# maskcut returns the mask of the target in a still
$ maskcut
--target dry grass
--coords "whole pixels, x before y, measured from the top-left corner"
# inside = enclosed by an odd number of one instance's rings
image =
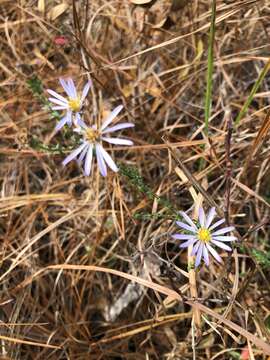
[[[212,108],[207,138],[204,129],[204,106],[206,86],[208,36],[211,18],[211,2],[203,0],[154,0],[144,6],[135,5],[129,0],[112,1],[0,0],[0,128],[1,188],[0,211],[1,256],[0,359],[227,359],[270,359],[270,283],[269,210],[270,206],[269,113],[270,78],[268,74],[270,30],[269,26],[270,4],[268,0],[217,1],[216,28],[214,48]],[[125,132],[136,144],[128,149],[114,146],[113,153],[119,164],[137,168],[146,185],[141,187],[138,179],[125,176],[126,170],[103,179],[95,168],[91,177],[85,178],[74,162],[63,168],[61,162],[65,153],[70,151],[71,136],[68,131],[52,136],[56,120],[44,106],[42,95],[35,96],[29,87],[29,80],[40,79],[44,87],[57,89],[59,76],[73,76],[81,86],[90,75],[95,83],[85,110],[88,118],[99,121],[101,115],[120,103],[124,103],[125,111],[119,119],[136,123],[135,130]],[[236,226],[239,240],[231,257],[223,252],[224,266],[212,262],[209,268],[202,266],[198,272],[188,271],[186,251],[182,251],[169,235],[175,229],[171,209],[163,199],[168,199],[175,209],[189,209],[194,201],[207,207],[215,205],[220,215]],[[234,122],[265,67],[266,74],[237,126]],[[65,44],[56,45],[60,35],[65,37]]]

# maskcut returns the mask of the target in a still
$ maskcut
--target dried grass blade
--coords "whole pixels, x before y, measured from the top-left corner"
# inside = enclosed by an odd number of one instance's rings
[[[191,306],[199,308],[201,311],[217,319],[222,323],[226,325],[253,343],[264,352],[267,354],[270,354],[270,345],[266,343],[266,342],[252,334],[238,325],[227,319],[223,316],[217,313],[211,309],[202,304],[189,301],[185,302]]]

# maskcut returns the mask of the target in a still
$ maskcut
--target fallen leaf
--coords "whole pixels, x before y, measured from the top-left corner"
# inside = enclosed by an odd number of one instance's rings
[[[38,11],[44,14],[45,12],[45,0],[38,0],[38,4],[37,8],[38,6]]]
[[[69,5],[67,3],[63,3],[58,5],[57,5],[50,10],[48,14],[48,18],[53,21],[59,17],[61,15],[68,9]]]

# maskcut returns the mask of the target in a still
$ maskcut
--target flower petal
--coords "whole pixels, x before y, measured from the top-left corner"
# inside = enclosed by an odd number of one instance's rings
[[[184,229],[193,233],[196,233],[197,231],[197,229],[195,229],[192,227],[182,222],[178,221],[176,221],[176,224],[180,227]]]
[[[93,145],[91,144],[89,144],[85,160],[84,169],[84,174],[87,176],[89,176],[91,172],[92,161],[93,153]]]
[[[71,78],[68,78],[67,81],[68,87],[71,95],[70,97],[74,99],[78,98],[77,97],[77,93],[76,88],[74,82]]]
[[[100,145],[100,148],[99,148],[102,155],[102,156],[107,164],[114,172],[118,172],[118,169],[115,163],[111,157],[105,149]]]
[[[203,255],[204,261],[207,266],[209,266],[209,257],[208,250],[206,246],[204,246],[203,249]]]
[[[205,227],[205,215],[204,211],[202,207],[199,207],[199,220],[201,227]]]
[[[54,97],[63,102],[67,104],[68,102],[65,98],[53,90],[49,89],[47,89],[47,92]]]
[[[129,140],[117,138],[112,138],[102,137],[101,139],[109,143],[117,145],[133,145],[133,142]]]
[[[238,239],[234,236],[212,236],[212,239],[215,240],[226,242],[227,241],[235,241]]]
[[[213,206],[209,211],[205,224],[205,226],[208,230],[208,228],[212,222],[216,214],[216,210]]]
[[[191,256],[195,256],[195,254],[196,254],[201,243],[199,240],[195,245],[193,249],[192,248]]]
[[[197,239],[194,235],[182,234],[173,234],[172,237],[177,240],[186,240],[193,239]]]
[[[76,112],[75,115],[75,119],[73,119],[73,122],[76,128],[81,127],[83,122],[81,119],[81,117],[80,113]]]
[[[80,115],[77,119],[77,125],[79,128],[83,128],[83,129],[87,128],[86,124],[84,122],[81,117]]]
[[[213,248],[208,244],[206,244],[206,246],[209,251],[216,260],[221,263],[222,261],[221,257],[219,255],[214,248]]]
[[[123,108],[123,105],[120,105],[116,107],[108,116],[104,121],[101,127],[101,131],[103,131],[113,120],[119,113]]]
[[[62,106],[58,105],[55,105],[57,106],[52,106],[51,109],[54,110],[64,110],[68,109],[68,105],[64,106],[60,105]]]
[[[67,124],[70,126],[72,126],[72,112],[70,111],[68,111],[66,115],[67,119]]]
[[[217,235],[224,234],[228,232],[230,232],[236,229],[232,226],[228,227],[226,227],[216,231],[217,232],[212,233],[212,235]]]
[[[215,223],[210,227],[209,226],[209,230],[213,230],[214,229],[225,222],[225,219],[222,219],[220,220]]]
[[[197,231],[197,227],[196,226],[192,220],[185,212],[181,211],[179,212],[180,214],[191,227],[194,228],[195,231]]]
[[[134,127],[135,125],[131,123],[122,123],[105,129],[102,133],[103,134],[116,131],[123,129],[128,128]]]
[[[201,259],[203,251],[204,243],[200,243],[200,245],[197,252],[195,262],[195,267],[198,267],[201,261]]]
[[[105,162],[103,158],[102,153],[100,150],[101,146],[100,144],[96,144],[96,153],[98,166],[100,171],[101,175],[105,177],[107,174],[107,170]]]
[[[87,147],[87,143],[85,141],[83,144],[78,147],[78,148],[73,151],[66,157],[62,163],[65,166],[71,161],[83,150],[86,145]]]
[[[191,239],[185,242],[180,245],[180,248],[185,248],[190,246],[194,244],[197,240],[196,238],[194,239],[195,238]]]
[[[65,115],[57,124],[55,127],[55,132],[58,132],[67,122],[67,118]]]
[[[81,104],[82,104],[88,93],[92,83],[90,82],[92,81],[88,81],[85,85],[82,92],[81,99]]]
[[[55,98],[50,98],[52,97],[48,98],[49,101],[58,105],[65,107],[67,107],[67,103]]]
[[[215,240],[211,240],[211,244],[212,243],[221,248],[228,251],[232,251],[232,249],[227,245],[222,242],[217,241]]]
[[[71,97],[72,97],[72,95],[70,89],[66,80],[62,78],[60,78],[59,81],[61,85],[65,91],[68,96]]]
[[[86,146],[81,153],[78,159],[77,160],[80,165],[83,160],[84,159],[89,147],[87,146]]]

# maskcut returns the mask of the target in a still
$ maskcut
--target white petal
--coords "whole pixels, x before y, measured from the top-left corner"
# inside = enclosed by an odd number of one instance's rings
[[[216,260],[221,263],[222,261],[221,257],[219,255],[214,248],[213,248],[208,244],[206,244],[206,246],[209,251]]]
[[[176,224],[180,227],[193,233],[196,233],[197,231],[197,229],[195,229],[192,227],[182,222],[178,221],[176,221]]]
[[[85,157],[86,154],[88,150],[89,146],[86,146],[81,153],[78,159],[77,160],[80,165],[81,163]]]
[[[222,219],[220,220],[215,223],[210,227],[209,226],[209,230],[213,230],[214,229],[225,222],[225,219]]]
[[[47,89],[47,92],[51,95],[58,99],[59,100],[60,100],[65,103],[69,103],[68,102],[64,97],[57,93],[53,90],[49,89]]]
[[[193,249],[192,248],[191,256],[194,256],[196,254],[201,243],[199,240],[195,245]]]
[[[91,143],[88,148],[87,154],[85,160],[84,168],[84,172],[86,176],[89,176],[91,172],[92,159],[93,155],[93,146]]]
[[[123,108],[123,105],[120,105],[116,107],[108,116],[104,121],[101,127],[102,132],[113,120],[119,113]]]
[[[75,85],[72,79],[70,78],[68,78],[67,81],[68,87],[72,98],[75,99],[77,98],[77,93]]]
[[[194,244],[197,240],[196,238],[194,239],[195,238],[191,239],[185,242],[180,245],[180,248],[185,248],[190,246]]]
[[[100,146],[101,148],[100,144],[97,144],[96,147],[96,153],[98,166],[101,174],[105,177],[107,174],[107,170],[106,165],[101,152],[100,151]]]
[[[81,145],[67,156],[62,163],[65,166],[66,165],[75,158],[76,158],[77,155],[83,150],[86,145],[87,147],[87,142],[86,144],[85,142]]]
[[[64,106],[56,105],[57,106],[52,106],[51,109],[54,110],[67,110],[69,108],[68,105]]]
[[[133,142],[129,140],[117,138],[112,138],[102,137],[102,141],[103,140],[109,143],[119,145],[133,145]]]
[[[134,127],[135,125],[131,123],[122,123],[105,129],[102,133],[103,134],[116,131],[123,129],[128,128]]]
[[[201,243],[198,249],[196,256],[195,263],[195,267],[198,267],[201,261],[201,259],[203,251],[204,243]]]
[[[194,228],[195,231],[197,231],[197,227],[196,226],[192,220],[185,212],[181,211],[179,212],[181,215],[192,228]]]
[[[205,215],[204,211],[202,207],[199,207],[199,220],[201,227],[205,227]]]
[[[209,212],[205,223],[205,227],[208,228],[212,222],[216,214],[216,209],[213,207],[212,207]]]
[[[81,122],[81,118],[80,114],[76,112],[75,115],[75,119],[74,117],[73,122],[76,128],[81,125],[78,124]]]
[[[212,233],[212,235],[217,235],[224,234],[228,232],[230,232],[236,229],[232,226],[228,227],[226,227],[216,231],[217,232]]]
[[[88,93],[91,85],[91,81],[88,81],[85,85],[82,92],[81,99],[81,104],[82,104]]]
[[[118,170],[118,169],[115,163],[111,157],[104,148],[100,145],[99,149],[102,156],[109,167],[115,172],[119,171]]]
[[[72,126],[72,112],[70,111],[68,111],[66,115],[67,119],[67,124],[70,126]]]
[[[65,91],[68,96],[71,97],[72,95],[69,88],[68,84],[65,79],[61,78],[60,77],[59,81],[61,85]]]
[[[48,98],[49,101],[58,105],[65,107],[67,107],[67,103],[55,98]]]
[[[183,234],[173,234],[172,237],[177,240],[184,240],[195,239],[197,238],[193,235]]]
[[[212,239],[211,242],[212,243],[221,248],[228,251],[232,251],[232,249],[227,245],[222,242],[217,241]]]
[[[215,240],[226,242],[236,241],[238,239],[234,236],[212,236],[212,239]]]
[[[209,258],[208,251],[206,246],[204,246],[203,249],[203,254],[204,262],[205,262],[208,267],[209,265]]]
[[[56,132],[60,130],[67,122],[67,118],[65,115],[57,124],[55,128],[55,130]]]
[[[76,120],[77,122],[77,126],[80,128],[86,129],[87,127],[83,120],[82,120],[81,116],[78,116]],[[79,115],[79,113],[75,114],[78,115]]]

